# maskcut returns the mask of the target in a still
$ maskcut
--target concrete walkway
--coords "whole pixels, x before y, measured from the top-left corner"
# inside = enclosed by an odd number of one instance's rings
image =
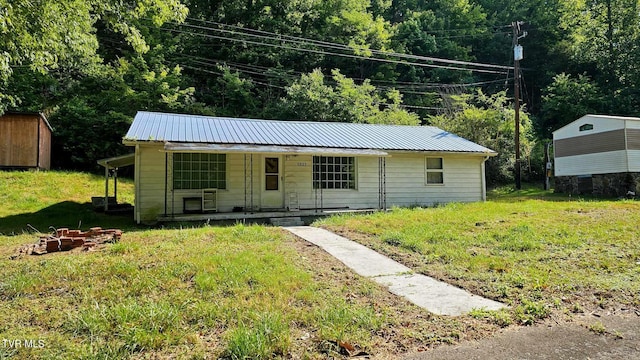
[[[459,315],[467,313],[473,309],[497,310],[506,306],[504,304],[475,295],[456,287],[423,275],[413,273],[411,269],[362,245],[323,229],[306,226],[294,226],[283,228],[318,246],[342,262],[360,275],[370,278],[376,282],[389,288],[391,293],[404,297],[413,303],[435,314],[444,315]]]

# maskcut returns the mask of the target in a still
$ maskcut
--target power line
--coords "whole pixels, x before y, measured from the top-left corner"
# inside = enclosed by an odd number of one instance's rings
[[[212,74],[220,75],[224,75],[223,73],[204,69],[191,66],[187,65],[181,65],[181,66],[197,71],[199,71]],[[264,86],[272,87],[277,88],[282,90],[286,90],[286,88],[284,87],[262,82],[256,81],[253,79],[251,79],[251,82],[257,84]]]
[[[194,20],[209,24],[237,29],[238,31],[207,27],[198,25],[183,23],[178,26],[185,26],[205,30],[210,30],[239,35],[249,36],[262,39],[275,40],[305,45],[312,44],[321,47],[344,50],[353,51],[348,45],[299,37],[295,36],[279,34],[272,32],[247,28],[238,26],[203,20],[187,18],[189,20]],[[474,62],[455,60],[409,54],[405,54],[394,52],[371,49],[368,50],[373,54],[382,55],[416,60],[437,62],[456,65],[462,65],[489,68],[506,70],[510,70],[513,68],[506,66]],[[250,34],[253,32],[263,35]]]
[[[394,89],[406,94],[421,95],[429,95],[433,93],[413,91],[410,90],[452,88],[473,87],[495,83],[502,82],[502,79],[469,83],[451,84],[427,83],[404,82],[403,84],[395,84],[390,81],[380,81],[367,79],[351,78],[354,80],[369,80],[371,84],[381,89]],[[208,66],[213,66],[224,65],[235,71],[247,74],[273,78],[283,80],[291,80],[297,77],[286,73],[282,74],[268,71],[275,68],[268,67],[227,62],[223,60],[211,59],[186,55],[182,56],[191,60],[193,63]],[[377,82],[389,83],[392,85],[381,85]],[[293,72],[301,75],[305,73],[297,72]]]
[[[174,29],[170,29],[160,28],[166,31],[191,35],[195,35],[214,39],[237,42],[262,46],[266,46],[313,53],[324,55],[329,55],[356,59],[398,64],[423,67],[447,69],[452,70],[467,71],[497,74],[505,74],[505,72],[501,71],[461,68],[457,67],[431,64],[425,64],[399,60],[385,59],[369,57],[347,54],[335,53],[312,49],[298,48],[283,45],[266,43],[243,39],[230,38],[208,34],[197,33]]]

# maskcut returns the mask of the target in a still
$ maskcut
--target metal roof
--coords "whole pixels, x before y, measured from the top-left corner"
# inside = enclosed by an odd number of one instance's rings
[[[124,139],[124,143],[147,142],[198,143],[203,144],[241,144],[291,146],[345,149],[369,149],[384,150],[480,153],[488,155],[496,155],[494,151],[448,132],[432,126],[413,126],[348,123],[263,120],[202,116],[141,111],[137,113],[131,126]]]

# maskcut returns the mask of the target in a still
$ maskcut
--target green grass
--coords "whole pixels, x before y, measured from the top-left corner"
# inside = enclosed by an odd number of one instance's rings
[[[32,171],[16,172],[0,171],[0,234],[18,234],[32,231],[28,224],[44,232],[49,232],[48,226],[76,228],[80,225],[86,228],[94,226],[129,228],[133,227],[133,221],[132,216],[109,216],[94,212],[91,203],[91,196],[104,196],[105,190],[104,176],[73,172],[46,171],[36,172]],[[133,181],[125,178],[118,178],[118,202],[134,204]],[[110,196],[113,196],[113,182],[110,178]]]
[[[478,339],[511,324],[531,324],[557,313],[569,315],[603,308],[639,308],[640,285],[639,206],[636,202],[574,199],[533,189],[514,192],[504,188],[491,194],[491,202],[471,204],[451,204],[429,209],[401,209],[364,216],[341,216],[320,221],[320,225],[340,231],[423,272],[511,305],[511,309],[495,312],[478,310],[461,317],[435,316],[400,299],[370,281],[357,276],[319,249],[307,246],[284,231],[272,227],[237,225],[225,227],[177,225],[173,228],[136,227],[130,217],[115,217],[93,213],[88,200],[104,191],[103,177],[86,174],[57,172],[0,172],[0,199],[6,206],[0,208],[0,338],[34,341],[44,347],[0,347],[0,358],[34,359],[207,358],[249,359],[294,358],[313,359],[339,356],[336,343],[346,342],[377,356],[393,355],[466,339]],[[45,231],[50,227],[76,227],[80,221],[82,230],[92,226],[124,228],[122,240],[93,253],[71,252],[9,259],[18,246],[36,241],[26,223]],[[132,183],[125,180],[118,187],[123,199],[132,203]]]
[[[569,314],[596,308],[640,308],[640,203],[628,200],[578,199],[529,187],[518,192],[504,188],[491,192],[489,201],[482,203],[444,205],[436,208],[394,209],[389,212],[362,216],[344,215],[318,221],[317,225],[350,234],[359,241],[401,261],[418,271],[458,285],[475,293],[505,302],[513,307],[508,320],[503,315],[495,316],[500,322],[530,324],[547,317],[554,312]]]
[[[128,217],[114,217],[91,213],[87,200],[102,189],[103,178],[87,174],[54,172],[0,172],[2,201],[6,204],[0,216],[0,264],[0,338],[42,342],[43,347],[0,347],[0,358],[34,359],[209,358],[249,359],[294,358],[312,359],[336,356],[322,346],[327,343],[345,341],[371,353],[383,354],[410,350],[409,344],[424,341],[433,344],[451,341],[451,335],[469,327],[463,320],[434,317],[388,294],[384,289],[350,272],[315,247],[308,247],[284,231],[273,227],[236,225],[225,227],[201,226],[160,229],[136,227]],[[121,225],[126,229],[120,242],[94,252],[68,252],[9,259],[17,247],[35,241],[36,235],[22,230],[23,223],[37,224],[39,228],[73,226],[80,218],[83,230],[90,226]],[[51,208],[67,201],[78,205],[84,212],[56,214]],[[125,181],[120,188],[123,198],[131,200],[132,184]]]

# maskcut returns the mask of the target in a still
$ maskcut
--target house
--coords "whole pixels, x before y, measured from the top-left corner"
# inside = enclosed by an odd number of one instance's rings
[[[640,118],[597,115],[585,115],[579,119],[553,132],[554,153],[555,161],[555,192],[582,194],[592,194],[610,196],[625,196],[629,191],[637,193],[640,189]]]
[[[15,112],[7,112],[0,117],[0,169],[49,169],[51,161],[51,148],[52,128],[44,115],[39,113]]]
[[[225,219],[295,215],[311,215],[329,211],[351,211],[361,209],[385,209],[390,206],[428,205],[437,203],[482,201],[486,195],[484,162],[491,156],[495,156],[496,152],[437,128],[428,126],[403,126],[342,123],[260,120],[201,116],[148,112],[138,112],[123,141],[125,145],[135,147],[135,218],[137,222],[186,219]]]

